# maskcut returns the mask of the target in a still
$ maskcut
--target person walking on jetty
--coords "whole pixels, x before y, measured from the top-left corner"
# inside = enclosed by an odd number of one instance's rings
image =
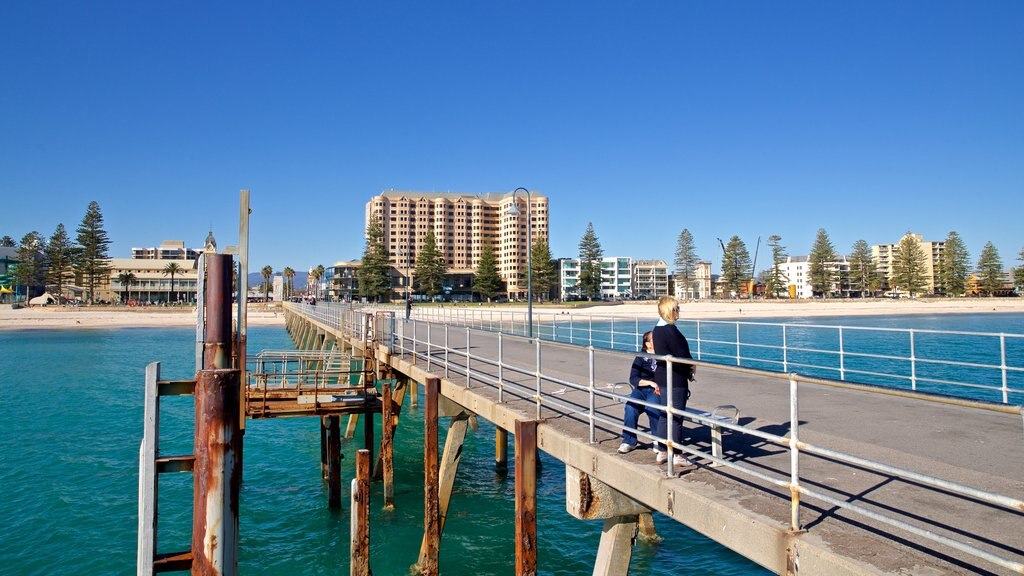
[[[692,359],[687,340],[674,324],[679,319],[679,302],[673,297],[665,296],[659,299],[658,306],[659,315],[664,324],[660,323],[652,331],[654,354],[671,356],[684,359]],[[671,395],[672,407],[679,411],[684,410],[689,396],[689,383],[692,373],[692,365],[680,362],[670,362],[657,360],[654,381],[661,391],[659,399],[661,405],[666,406]],[[658,421],[656,436],[665,440],[670,424],[673,443],[682,443],[682,416],[673,416],[669,418],[667,412],[661,415]],[[656,447],[656,461],[660,464],[667,461],[667,450],[665,445],[659,441]],[[673,464],[679,466],[692,464],[683,453],[675,453]],[[669,373],[670,368],[672,377],[670,394],[668,389]]]
[[[656,361],[652,358],[638,355],[634,360],[631,368],[629,380],[632,388],[629,398],[652,404],[659,404],[659,385],[654,381],[655,375]],[[651,432],[655,431],[659,418],[660,410],[652,406],[627,401],[624,412],[623,430],[622,435],[623,441],[618,448],[618,452],[625,454],[637,448],[638,442],[636,431],[640,414],[647,414]],[[649,331],[642,336],[642,351],[648,354],[654,354],[653,333]]]

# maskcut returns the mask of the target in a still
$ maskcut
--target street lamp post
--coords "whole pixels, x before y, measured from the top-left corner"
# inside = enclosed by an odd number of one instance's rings
[[[532,196],[530,191],[522,187],[518,187],[512,193],[513,202],[509,209],[508,214],[516,217],[522,213],[518,208],[516,202],[516,194],[521,191],[526,193],[527,198],[527,268],[528,308],[527,313],[528,335],[531,339],[533,335],[532,322],[532,231],[531,212]]]
[[[410,246],[403,252],[402,248],[397,248],[397,254],[406,260],[406,272],[405,281],[406,285],[405,294],[405,317],[407,321],[410,317],[411,311],[411,286],[410,263],[412,251]],[[412,241],[410,237],[410,245]]]

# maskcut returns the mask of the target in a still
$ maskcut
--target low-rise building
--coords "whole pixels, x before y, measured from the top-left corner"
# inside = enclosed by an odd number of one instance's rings
[[[811,298],[815,296],[811,283],[810,266],[809,256],[788,256],[784,262],[780,262],[778,266],[790,298]],[[826,263],[834,279],[833,288],[824,296],[831,297],[849,297],[849,277],[850,265],[846,256],[839,256],[835,261]]]
[[[651,300],[669,294],[669,285],[668,264],[662,260],[637,260],[633,262],[632,285],[632,297],[636,299]]]
[[[710,298],[714,295],[715,285],[718,279],[718,275],[712,274],[712,266],[711,262],[701,261],[696,264],[693,276],[689,278],[687,282],[683,282],[677,273],[672,276],[672,293],[678,299],[682,300],[705,299]]]
[[[606,257],[600,261],[601,279],[600,299],[624,299],[632,297],[632,259],[628,257]],[[576,258],[563,258],[559,261],[560,294],[563,300],[570,300],[582,297],[579,290],[580,259]]]

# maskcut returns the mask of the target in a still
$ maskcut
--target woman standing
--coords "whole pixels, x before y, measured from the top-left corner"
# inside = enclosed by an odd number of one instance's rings
[[[653,329],[654,354],[672,356],[677,358],[692,359],[687,341],[675,325],[679,317],[679,303],[674,297],[665,296],[659,299],[658,306],[659,315],[664,322]],[[689,393],[688,385],[692,370],[692,365],[680,362],[668,362],[658,359],[655,374],[655,382],[662,391],[659,397],[661,405],[666,405],[671,396],[672,407],[680,411],[685,409]],[[672,441],[677,444],[682,442],[682,417],[673,415],[670,419],[666,413],[658,420],[657,437],[665,439],[670,424],[672,432]],[[664,443],[659,443],[656,448],[656,460],[659,464],[667,461],[667,451]],[[681,453],[675,453],[673,464],[679,466],[688,464],[689,460]],[[669,393],[669,372],[671,368],[671,393]]]

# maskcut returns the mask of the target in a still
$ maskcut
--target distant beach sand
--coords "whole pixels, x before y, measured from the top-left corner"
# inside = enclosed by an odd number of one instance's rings
[[[959,299],[895,299],[788,301],[710,301],[682,302],[681,315],[683,319],[810,317],[830,316],[981,313],[1012,312],[1024,313],[1024,298],[963,298]],[[195,325],[195,309],[133,308],[47,307],[13,310],[8,306],[0,306],[0,330],[113,328],[130,327],[189,327]],[[606,305],[577,308],[560,306],[536,305],[533,313],[538,316],[567,313],[584,316],[653,317],[657,315],[655,303],[649,302]],[[250,306],[247,317],[250,326],[284,325],[284,315],[280,308],[259,304]],[[525,306],[488,307],[484,305],[460,304],[455,309],[525,312]]]

